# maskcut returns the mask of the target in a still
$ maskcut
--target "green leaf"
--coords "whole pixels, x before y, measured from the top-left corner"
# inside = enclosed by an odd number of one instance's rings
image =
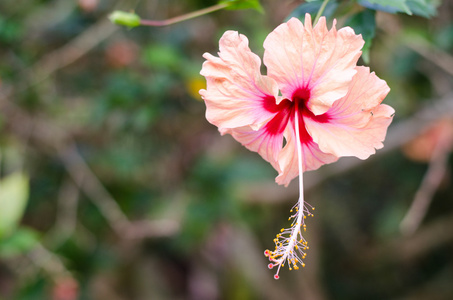
[[[358,2],[363,6],[371,9],[385,11],[385,12],[394,13],[403,12],[411,15],[413,14],[427,18],[430,18],[436,15],[437,11],[436,10],[437,6],[440,4],[440,0],[359,0]]]
[[[27,252],[31,250],[35,246],[38,241],[39,236],[37,232],[30,229],[24,228],[26,227],[21,227],[15,231],[9,236],[6,239],[0,240],[0,257],[6,258],[10,258]]]
[[[353,28],[356,34],[361,34],[363,39],[364,39],[365,43],[364,47],[362,49],[362,58],[366,64],[369,64],[370,59],[369,56],[369,52],[372,42],[372,41],[375,36],[376,23],[375,20],[375,10],[367,9],[354,15],[346,21],[345,25]]]
[[[374,10],[378,10],[386,12],[391,13],[403,12],[409,14],[407,15],[412,15],[412,12],[407,4],[407,0],[359,0],[358,3],[363,6]]]
[[[434,0],[407,0],[407,5],[412,12],[416,15],[421,16],[426,18],[430,18],[436,15],[437,13],[436,7],[440,4],[439,1]]]
[[[218,2],[220,3],[218,4],[228,4],[229,6],[225,8],[231,10],[254,9],[262,13],[264,12],[264,10],[259,1],[260,0],[222,0]]]
[[[17,224],[22,216],[28,199],[29,189],[28,177],[19,171],[4,178],[0,181],[0,239],[11,233],[16,228]]]
[[[295,8],[287,18],[287,20],[288,20],[293,17],[300,18],[298,19],[304,20],[306,12],[310,14],[312,18],[313,21],[315,17],[321,6],[323,2],[322,0],[316,0],[314,1],[310,1],[306,3],[304,3]],[[326,6],[323,14],[326,18],[327,19],[331,19],[333,16],[339,4],[335,1],[330,1]]]

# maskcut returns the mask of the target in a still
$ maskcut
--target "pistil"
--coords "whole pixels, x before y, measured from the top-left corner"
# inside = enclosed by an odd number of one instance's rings
[[[287,262],[290,270],[295,269],[295,270],[299,269],[299,263],[304,267],[303,259],[305,259],[306,255],[305,250],[309,249],[307,241],[303,237],[301,231],[301,226],[306,230],[305,220],[306,216],[314,216],[305,205],[303,191],[303,166],[302,162],[303,158],[301,141],[300,136],[300,125],[299,120],[300,112],[298,108],[298,104],[296,101],[294,112],[296,144],[298,158],[299,180],[299,196],[298,203],[290,210],[291,214],[295,209],[295,213],[290,216],[289,220],[293,219],[293,221],[290,228],[286,229],[282,228],[280,233],[276,235],[274,240],[275,246],[275,250],[273,251],[266,250],[264,253],[267,258],[268,256],[271,263],[267,266],[271,269],[275,267],[278,267],[276,274],[274,276],[275,279],[279,279],[279,272],[281,267]]]

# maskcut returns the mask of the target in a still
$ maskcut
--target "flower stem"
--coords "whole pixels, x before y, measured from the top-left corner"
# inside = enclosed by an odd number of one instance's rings
[[[156,21],[157,20],[140,20],[140,24],[142,25],[149,26],[165,26],[177,23],[184,21],[204,15],[215,11],[223,9],[229,6],[231,4],[226,3],[222,3],[196,11],[190,13],[175,17],[169,19]]]
[[[330,0],[324,0],[315,18],[313,25],[316,25],[319,19],[323,13],[329,1]]]

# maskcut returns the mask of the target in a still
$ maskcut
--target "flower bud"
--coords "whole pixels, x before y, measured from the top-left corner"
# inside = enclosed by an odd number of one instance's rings
[[[140,24],[141,19],[140,18],[137,14],[120,11],[114,11],[108,17],[112,23],[119,25],[127,26],[127,27],[131,28],[139,26]]]

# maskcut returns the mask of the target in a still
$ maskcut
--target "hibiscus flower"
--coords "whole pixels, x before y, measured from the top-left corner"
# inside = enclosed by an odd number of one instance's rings
[[[264,251],[271,261],[269,268],[278,266],[276,279],[281,266],[287,262],[290,268],[298,269],[298,264],[304,265],[302,261],[308,248],[300,229],[302,225],[305,230],[304,217],[312,215],[303,199],[303,172],[316,169],[325,164],[334,162],[343,156],[355,156],[361,159],[366,159],[383,145],[387,129],[395,112],[389,105],[380,104],[390,90],[385,81],[380,79],[366,67],[356,66],[364,42],[361,35],[356,35],[350,26],[337,30],[334,21],[331,31],[327,29],[325,17],[321,17],[315,27],[312,27],[311,18],[307,13],[304,26],[300,20],[293,18],[277,27],[264,41],[264,63],[267,68],[267,76],[261,74],[261,59],[249,49],[247,37],[234,31],[225,32],[219,42],[220,51],[217,57],[207,53],[202,56],[206,59],[200,72],[207,79],[207,89],[199,91],[207,106],[206,117],[208,121],[218,127],[221,134],[230,134],[249,150],[257,152],[277,170],[276,182],[286,186],[299,175],[300,197],[294,208],[292,228],[282,230],[274,240],[275,251]]]

